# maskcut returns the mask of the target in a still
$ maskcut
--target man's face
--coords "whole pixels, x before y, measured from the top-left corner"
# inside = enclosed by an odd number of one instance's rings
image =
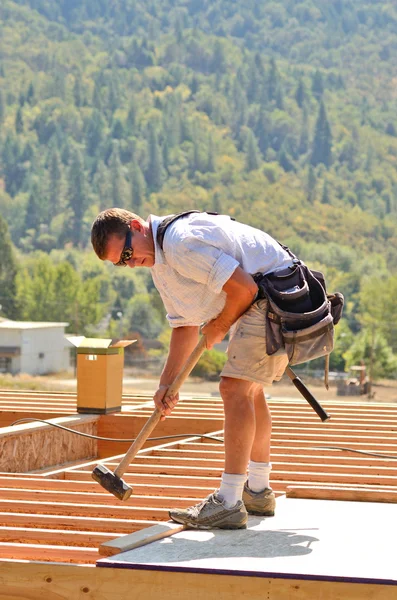
[[[147,223],[142,223],[137,220],[132,220],[130,224],[131,238],[131,245],[132,253],[129,259],[124,259],[122,266],[126,265],[132,268],[137,267],[153,267],[155,259],[154,245],[150,227]],[[109,237],[106,251],[105,260],[112,262],[115,266],[123,258],[131,253],[125,252],[124,257],[122,252],[128,250],[126,247],[126,238],[121,239],[114,235]]]

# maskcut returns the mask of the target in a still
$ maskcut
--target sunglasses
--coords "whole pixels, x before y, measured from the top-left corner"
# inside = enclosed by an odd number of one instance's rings
[[[126,235],[125,244],[119,260],[117,263],[112,263],[115,265],[113,266],[121,267],[125,267],[127,266],[127,262],[132,258],[133,254],[133,249],[131,245],[132,239],[132,233],[130,229],[129,229]]]

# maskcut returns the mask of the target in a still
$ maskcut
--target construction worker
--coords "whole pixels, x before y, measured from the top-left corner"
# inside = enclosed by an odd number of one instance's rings
[[[113,208],[101,212],[93,223],[91,237],[93,248],[100,259],[112,262],[115,266],[144,267],[150,268],[154,283],[162,298],[172,332],[168,356],[153,400],[164,418],[170,414],[178,401],[178,395],[167,397],[167,389],[183,366],[198,341],[200,326],[209,350],[230,332],[226,363],[221,373],[220,392],[223,401],[225,418],[224,427],[225,463],[220,488],[200,503],[187,509],[174,509],[169,512],[172,519],[191,528],[204,529],[214,528],[231,529],[245,528],[248,514],[273,516],[275,508],[275,498],[269,482],[271,468],[270,457],[271,418],[263,389],[281,378],[288,363],[287,355],[266,355],[265,322],[266,299],[256,300],[258,289],[252,274],[273,272],[291,265],[291,257],[271,236],[259,230],[233,220],[226,216],[194,212],[178,218],[168,225],[161,243],[158,234],[167,217],[150,216],[146,220],[124,209]]]

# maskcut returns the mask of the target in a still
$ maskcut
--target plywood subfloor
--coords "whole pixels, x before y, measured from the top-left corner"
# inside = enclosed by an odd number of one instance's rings
[[[98,546],[104,542],[167,520],[169,507],[186,507],[200,500],[219,486],[224,454],[223,444],[200,437],[204,432],[222,436],[223,418],[221,399],[208,397],[186,398],[178,405],[172,417],[159,424],[154,435],[183,435],[181,439],[154,441],[136,457],[123,478],[135,489],[127,504],[118,501],[92,480],[91,473],[98,460],[81,462],[74,465],[58,465],[35,474],[0,473],[0,559],[82,563],[94,565],[98,558]],[[397,405],[334,402],[324,403],[332,421],[322,424],[305,401],[271,399],[269,403],[273,417],[272,456],[272,485],[278,498],[290,490],[296,495],[324,496],[344,492],[365,495],[366,500],[382,500],[390,505],[397,491],[396,459],[397,455]],[[97,434],[109,437],[126,438],[135,437],[154,408],[148,395],[124,400],[122,413],[100,416]],[[31,402],[24,409],[34,416],[50,408],[59,411],[59,402],[73,402],[68,394],[21,393],[6,398],[9,404],[3,406],[0,416],[7,422],[19,409],[13,401]],[[130,443],[103,442],[99,453],[107,467],[114,470]],[[334,446],[385,454],[378,457],[337,450]],[[381,511],[384,505],[376,504],[375,511]]]
[[[287,499],[283,497],[278,502],[277,515],[273,518],[250,517],[247,530],[231,531],[184,531],[146,546],[119,554],[111,558],[101,559],[96,566],[204,573],[269,577],[286,576],[299,579],[319,579],[357,583],[375,583],[385,585],[397,585],[397,572],[394,543],[397,538],[397,505],[386,505],[381,508],[374,503],[341,502],[318,500]]]

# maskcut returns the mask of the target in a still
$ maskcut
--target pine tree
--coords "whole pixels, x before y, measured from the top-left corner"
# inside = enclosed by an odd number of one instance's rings
[[[76,107],[81,107],[83,104],[83,96],[82,79],[81,74],[82,73],[78,72],[75,77],[74,81],[73,94],[74,102]]]
[[[41,213],[41,203],[39,186],[36,182],[32,187],[29,197],[26,211],[25,220],[25,231],[31,230],[38,231],[40,224],[43,220],[43,216]]]
[[[86,147],[87,151],[90,156],[95,156],[98,154],[104,135],[105,122],[101,114],[98,110],[94,109],[86,127],[85,137],[86,141]]]
[[[310,204],[313,204],[314,200],[315,200],[316,184],[317,183],[315,171],[312,165],[309,165],[308,171],[307,186],[307,199]]]
[[[133,162],[130,169],[131,200],[131,210],[140,216],[145,198],[145,193],[146,189],[145,180],[144,176],[138,164]]]
[[[48,209],[49,222],[57,215],[61,207],[62,185],[62,167],[58,152],[55,148],[50,156],[49,173],[49,192],[48,196],[49,210]]]
[[[279,85],[276,92],[276,97],[275,99],[276,107],[281,110],[284,110],[284,97],[283,90],[281,85]]]
[[[324,102],[322,100],[320,103],[318,116],[315,128],[314,138],[312,148],[310,163],[315,166],[322,162],[328,169],[332,162],[332,156],[331,152],[332,146],[332,137],[330,128],[326,113]]]
[[[35,90],[32,82],[31,82],[28,88],[26,96],[28,102],[30,106],[34,105],[35,101]]]
[[[268,75],[267,86],[267,95],[270,101],[276,100],[277,89],[278,90],[280,82],[280,78],[274,57],[270,59],[270,67]]]
[[[288,151],[288,144],[284,141],[280,149],[278,156],[278,161],[279,163],[286,172],[294,171],[295,167],[292,161]]]
[[[320,71],[316,70],[312,79],[312,92],[316,99],[319,100],[322,98],[324,92],[324,88],[323,77]]]
[[[0,90],[0,124],[1,126],[4,121],[5,115],[5,104],[4,95],[1,89]]]
[[[82,234],[83,218],[86,206],[86,192],[85,177],[82,157],[78,149],[74,149],[72,152],[71,163],[68,176],[68,202],[73,214],[73,222],[66,225],[71,227],[69,234],[74,244],[77,246],[82,243]]]
[[[322,192],[321,203],[324,204],[330,204],[330,197],[328,187],[328,183],[325,179],[323,186],[323,190]]]
[[[93,181],[94,189],[97,194],[99,198],[98,206],[100,210],[103,210],[109,206],[108,200],[111,195],[111,186],[110,181],[109,170],[101,159],[98,164],[95,175]]]
[[[208,150],[207,171],[210,172],[215,172],[216,168],[215,157],[215,152],[214,141],[212,135],[209,135],[208,140]]]
[[[146,180],[150,191],[157,191],[161,188],[164,178],[164,169],[161,149],[158,140],[158,135],[154,126],[151,122],[149,125],[149,134],[148,147],[149,159],[146,174]]]
[[[299,82],[298,86],[295,93],[295,99],[300,109],[301,108],[302,109],[306,101],[307,97],[307,93],[305,85],[302,79],[300,79]]]
[[[214,73],[225,72],[226,68],[226,56],[225,52],[224,47],[220,40],[217,38],[215,42],[213,54],[211,62],[211,71]]]
[[[102,109],[102,86],[101,86],[99,78],[95,78],[95,82],[93,94],[92,101],[93,106],[99,111],[103,110]]]
[[[308,151],[309,145],[309,133],[308,114],[307,109],[305,104],[302,110],[302,122],[300,134],[298,150],[299,154],[304,154]]]
[[[270,144],[269,135],[269,129],[268,124],[269,120],[268,116],[264,107],[261,107],[257,123],[254,131],[258,142],[259,148],[264,159],[266,159],[266,155]]]
[[[124,207],[124,198],[123,187],[124,180],[122,171],[122,167],[120,159],[119,150],[119,146],[117,142],[113,142],[113,146],[111,155],[109,160],[109,164],[111,181],[111,201],[113,206],[118,207]]]
[[[20,106],[17,111],[15,121],[15,130],[17,134],[21,134],[23,132],[24,128],[23,115],[21,106]]]
[[[0,311],[3,316],[12,319],[18,319],[18,308],[16,282],[18,268],[7,224],[0,213],[0,254],[1,258],[0,263],[0,303],[1,307]]]
[[[127,132],[131,135],[135,135],[136,131],[137,119],[137,107],[136,102],[132,98],[129,108],[126,123],[127,128]]]
[[[245,167],[246,171],[250,172],[251,171],[259,168],[259,150],[258,146],[257,141],[253,132],[250,128],[248,131],[246,143],[246,154]]]

